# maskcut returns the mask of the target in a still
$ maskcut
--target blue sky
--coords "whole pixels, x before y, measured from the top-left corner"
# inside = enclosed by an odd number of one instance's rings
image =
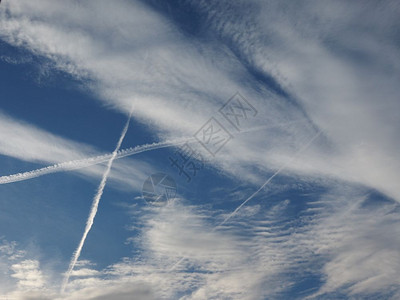
[[[399,128],[399,5],[394,1],[353,3],[349,1],[180,1],[102,1],[4,0],[0,8],[0,299],[400,299],[400,191]],[[142,196],[143,183],[156,172],[168,175],[176,182],[177,194],[157,203],[146,202]],[[156,190],[162,193],[166,187],[160,184]]]

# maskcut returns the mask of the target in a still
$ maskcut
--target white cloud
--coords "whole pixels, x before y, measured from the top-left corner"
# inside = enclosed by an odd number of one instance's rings
[[[58,285],[45,280],[47,271],[40,270],[37,260],[22,258],[17,262],[12,262],[14,274],[9,277],[19,280],[26,290],[41,287],[45,296],[54,299],[101,299],[115,295],[121,298],[143,293],[145,299],[171,299],[183,294],[183,299],[224,299],[253,299],[282,297],[300,282],[309,276],[317,277],[321,283],[318,291],[309,291],[309,298],[326,297],[339,294],[357,297],[368,295],[379,295],[383,297],[398,292],[400,273],[398,248],[400,243],[398,205],[390,201],[380,204],[371,205],[363,189],[356,189],[342,185],[315,200],[309,201],[296,219],[286,217],[298,198],[276,201],[270,205],[247,206],[241,215],[216,231],[212,230],[212,212],[204,208],[184,205],[178,200],[172,201],[163,207],[148,207],[139,212],[136,206],[132,211],[134,220],[143,225],[134,229],[139,231],[131,241],[136,253],[100,271],[90,261],[79,261],[65,295],[57,294]],[[14,253],[7,250],[13,247],[2,247],[7,255]],[[174,263],[181,260],[173,270]]]
[[[317,253],[327,255],[329,259],[322,269],[325,278],[325,282],[318,294],[333,292],[342,289],[352,295],[371,295],[396,291],[400,285],[399,277],[400,255],[398,250],[400,246],[399,231],[400,218],[398,212],[398,205],[390,203],[373,207],[364,207],[365,196],[349,202],[348,195],[342,196],[338,199],[332,199],[338,195],[331,195],[323,200],[332,203],[338,207],[332,207],[332,214],[323,218],[322,222],[315,226]]]
[[[10,276],[18,280],[18,289],[21,290],[29,289],[32,290],[39,290],[43,288],[45,282],[42,273],[39,268],[39,262],[35,260],[25,260],[19,263],[11,265],[11,269],[14,273]]]
[[[40,129],[32,125],[11,118],[3,113],[0,113],[0,153],[8,156],[27,161],[38,162],[54,163],[66,160],[70,160],[82,158],[86,155],[93,155],[97,151],[92,147],[60,137]]]
[[[100,273],[96,270],[85,268],[80,268],[82,269],[74,270],[71,273],[71,277],[83,277],[94,276],[99,274]]]

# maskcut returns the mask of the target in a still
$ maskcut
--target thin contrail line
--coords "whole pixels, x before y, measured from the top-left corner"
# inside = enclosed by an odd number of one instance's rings
[[[310,146],[314,141],[322,132],[323,131],[318,131],[310,140],[310,141],[297,151],[289,161],[284,164],[272,175],[267,179],[263,185],[245,200],[227,217],[219,224],[218,225],[214,227],[212,231],[216,230],[223,225],[230,219],[247,203],[252,199],[271,182],[274,177],[275,177],[286,168],[303,152],[310,147]],[[170,271],[174,270],[185,258],[186,257],[182,257],[168,270]]]
[[[26,172],[3,176],[0,177],[0,184],[4,184],[21,181],[32,179],[38,177],[49,174],[59,172],[70,171],[79,169],[87,167],[108,161],[113,155],[113,153],[108,153],[110,154],[101,155],[78,160],[74,160],[60,163],[45,167]],[[153,150],[172,146],[176,146],[184,143],[190,141],[190,139],[184,139],[180,138],[182,139],[170,140],[168,141],[141,145],[134,147],[118,151],[115,159],[117,159],[137,154],[144,152]]]
[[[237,213],[243,206],[257,195],[260,191],[264,189],[266,185],[270,183],[275,176],[276,176],[297,158],[300,154],[306,150],[321,133],[321,131],[320,131],[315,135],[314,135],[312,139],[305,145],[295,153],[293,157],[286,163],[279,168],[276,172],[267,179],[263,185],[250,196],[245,200],[227,217],[215,228],[217,228],[223,225]]]
[[[123,141],[128,129],[132,112],[131,112],[121,134],[117,144],[113,152],[111,157],[108,162],[107,167],[104,173],[96,194],[93,200],[89,216],[86,225],[84,233],[78,246],[72,257],[70,264],[65,276],[61,289],[61,293],[63,293],[67,285],[72,271],[75,265],[78,260],[80,255],[87,236],[94,222],[95,217],[98,209],[98,206],[104,190],[113,162],[117,155],[119,149]]]

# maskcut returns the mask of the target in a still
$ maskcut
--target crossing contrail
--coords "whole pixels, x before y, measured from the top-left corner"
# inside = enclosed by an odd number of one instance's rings
[[[75,160],[59,163],[49,166],[25,172],[8,175],[0,176],[0,184],[5,184],[27,180],[49,174],[60,172],[64,172],[76,170],[84,168],[101,163],[106,162],[112,157],[113,153],[107,153],[109,154],[100,155],[92,157]],[[181,145],[187,142],[190,143],[194,141],[193,136],[188,138],[181,138],[167,141],[141,145],[121,150],[118,150],[115,160],[117,159],[157,149]],[[284,125],[307,121],[305,120],[298,120],[296,121],[286,122],[282,124],[278,124],[274,126],[261,126],[242,131],[241,134]]]
[[[0,177],[0,184],[4,184],[21,181],[32,179],[38,177],[49,174],[59,172],[71,171],[87,167],[108,161],[113,156],[113,152],[108,154],[93,157],[70,161],[64,162],[41,168],[26,172],[3,176]],[[181,139],[183,138],[167,141],[141,145],[121,150],[118,151],[115,157],[117,159],[133,155],[140,153],[167,147],[176,146],[184,143],[190,141],[190,139]]]
[[[113,152],[110,159],[108,161],[106,169],[103,176],[93,200],[89,215],[83,235],[78,246],[73,255],[64,279],[61,289],[61,293],[63,293],[67,285],[72,271],[75,265],[78,260],[80,255],[87,236],[93,224],[98,208],[99,203],[101,198],[113,163],[118,153],[120,147],[124,139],[128,129],[131,116],[131,112],[124,127],[114,151]]]

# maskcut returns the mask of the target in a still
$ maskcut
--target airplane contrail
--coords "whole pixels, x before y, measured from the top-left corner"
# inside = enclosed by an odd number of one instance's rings
[[[131,112],[125,125],[123,129],[117,144],[107,164],[107,166],[103,176],[93,200],[89,215],[86,224],[85,229],[79,244],[73,255],[64,279],[61,289],[61,293],[63,293],[68,283],[70,276],[75,265],[79,258],[84,244],[87,236],[94,222],[95,217],[97,212],[99,203],[101,198],[113,163],[116,157],[127,132],[129,125],[132,113]]]
[[[108,161],[113,155],[113,152],[108,154],[76,160],[68,161],[37,169],[26,172],[3,176],[0,177],[0,184],[4,184],[21,181],[32,179],[38,177],[49,174],[59,172],[70,171],[79,169],[87,167]],[[115,159],[117,159],[133,155],[144,152],[172,146],[176,146],[184,143],[190,141],[190,139],[182,139],[178,139],[141,145],[121,150],[117,152]]]
[[[76,170],[108,161],[114,153],[107,153],[109,154],[100,155],[93,157],[59,163],[49,166],[25,172],[8,175],[0,176],[0,184],[5,184],[27,180],[39,177],[45,175],[60,172],[64,172]],[[174,146],[178,146],[187,142],[190,143],[194,141],[193,136],[188,138],[181,138],[167,141],[141,145],[121,150],[119,150],[115,158],[117,159],[153,150]],[[240,132],[240,134],[256,131],[273,127],[277,127],[294,123],[303,122],[308,120],[298,120],[296,121],[287,122],[271,126],[261,126],[253,128]]]
[[[230,219],[248,202],[252,199],[271,182],[273,178],[277,176],[280,172],[287,168],[289,164],[290,164],[295,160],[296,160],[299,155],[307,149],[322,132],[323,131],[318,131],[310,140],[310,141],[297,151],[293,157],[286,163],[280,167],[277,171],[266,180],[262,186],[246,199],[229,215],[217,226],[216,225],[215,229],[223,225]]]

